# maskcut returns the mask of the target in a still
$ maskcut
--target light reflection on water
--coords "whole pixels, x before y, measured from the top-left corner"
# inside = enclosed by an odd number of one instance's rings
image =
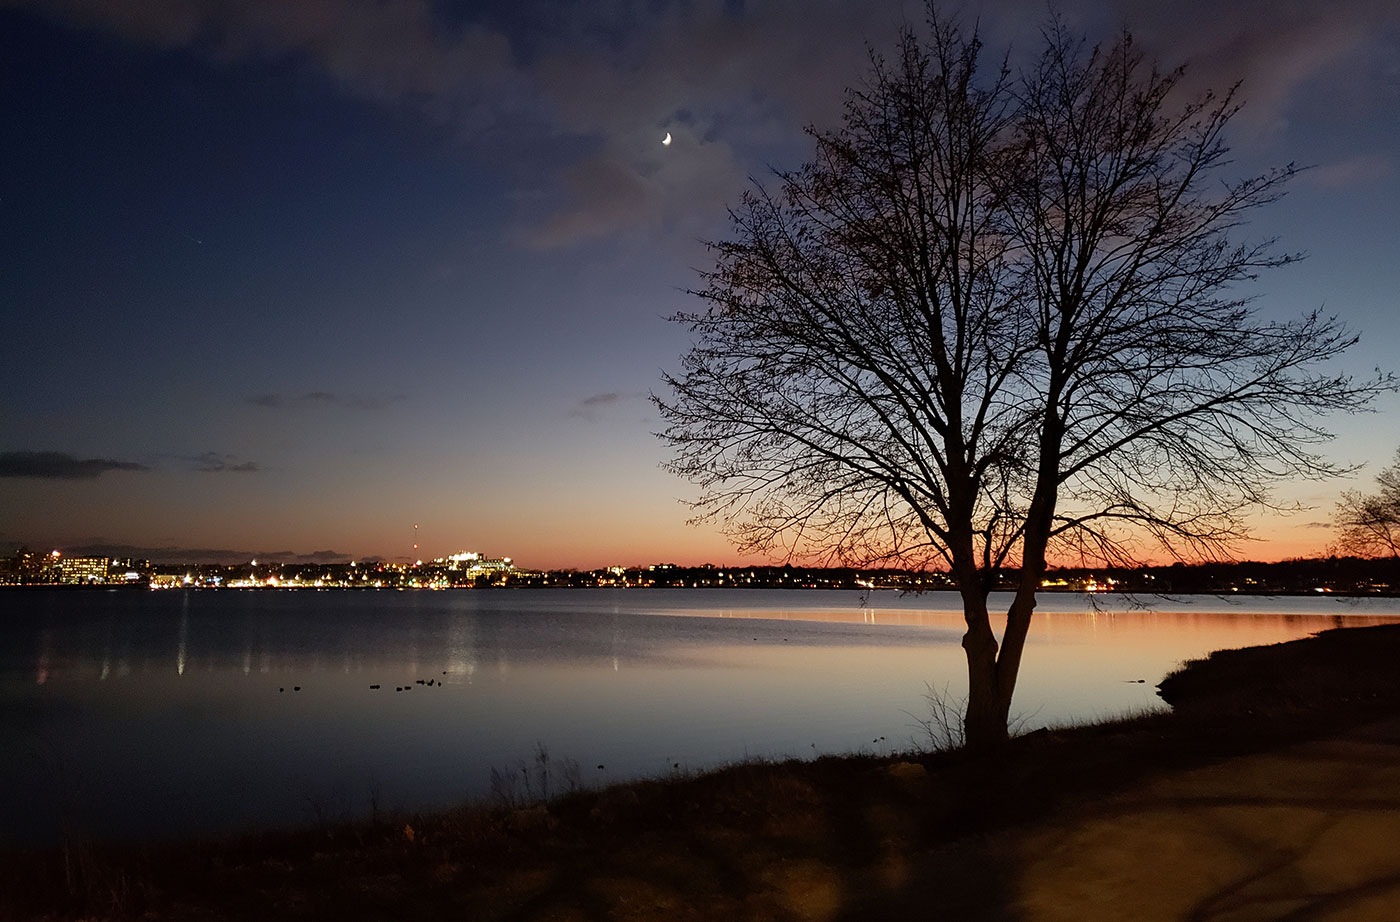
[[[491,767],[511,768],[545,745],[555,761],[574,759],[589,784],[713,765],[738,758],[909,747],[927,682],[958,696],[965,685],[956,595],[754,590],[514,590],[443,592],[9,592],[0,600],[0,834],[11,840],[53,839],[65,824],[104,836],[141,837],[179,835],[366,812],[372,794],[381,807],[431,807],[486,793]],[[1176,664],[1218,648],[1275,642],[1332,626],[1400,620],[1396,600],[1202,598],[1164,602],[1151,610],[1095,609],[1080,595],[1043,596],[1024,664],[1015,708],[1031,727],[1158,707],[1153,685]]]

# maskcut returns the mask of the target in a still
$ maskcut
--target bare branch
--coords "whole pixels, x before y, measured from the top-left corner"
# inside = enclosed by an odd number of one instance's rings
[[[1357,338],[1336,319],[1316,312],[1288,322],[1264,321],[1254,311],[1246,288],[1260,273],[1295,261],[1269,240],[1240,239],[1248,215],[1279,197],[1298,170],[1290,165],[1255,176],[1235,176],[1224,139],[1239,89],[1182,100],[1181,71],[1162,71],[1142,57],[1128,33],[1097,49],[1052,19],[1041,56],[1022,72],[980,70],[981,40],[931,10],[926,38],[906,30],[890,62],[873,55],[869,80],[849,92],[842,126],[811,130],[813,161],[745,194],[695,293],[705,308],[678,316],[696,340],[657,402],[674,455],[667,468],[701,486],[696,516],[721,523],[745,550],[848,564],[947,568],[964,597],[972,694],[968,721],[1003,725],[1039,583],[1050,556],[1122,564],[1162,550],[1178,557],[1216,559],[1244,536],[1247,511],[1274,504],[1269,488],[1281,479],[1330,477],[1339,469],[1316,452],[1328,440],[1323,414],[1356,411],[1396,384],[1389,375],[1361,381],[1330,369]],[[1394,553],[1399,532],[1376,530],[1385,512],[1368,497],[1348,496],[1344,514],[1353,540]],[[998,569],[1015,564],[1022,578],[999,644],[987,623],[986,596]]]

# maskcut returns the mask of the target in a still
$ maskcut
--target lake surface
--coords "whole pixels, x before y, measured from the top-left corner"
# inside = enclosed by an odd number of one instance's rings
[[[965,689],[961,613],[954,593],[654,589],[624,590],[299,591],[15,591],[0,593],[0,838],[9,842],[51,842],[67,832],[135,840],[195,835],[369,814],[371,808],[431,808],[489,795],[492,771],[538,783],[536,755],[546,749],[556,790],[568,759],[585,785],[701,769],[738,759],[908,749],[917,744],[929,685],[959,697]],[[1114,597],[1047,594],[1042,596],[1013,707],[1026,729],[1160,708],[1153,685],[1180,662],[1217,649],[1276,642],[1335,626],[1400,622],[1400,599],[1209,597],[1161,600],[1145,611]]]

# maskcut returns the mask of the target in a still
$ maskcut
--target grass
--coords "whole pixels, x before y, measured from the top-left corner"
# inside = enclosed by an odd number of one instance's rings
[[[495,796],[485,803],[434,813],[376,813],[373,819],[182,845],[121,848],[75,839],[56,849],[0,851],[0,918],[8,920],[347,920],[396,918],[549,919],[880,919],[926,915],[935,902],[945,919],[1007,919],[1009,910],[992,897],[1012,858],[999,844],[1007,833],[1054,813],[1079,810],[1114,791],[1161,773],[1268,749],[1400,712],[1400,627],[1328,631],[1316,639],[1212,655],[1162,683],[1175,711],[1025,734],[995,756],[978,755],[956,748],[954,703],[930,690],[929,751],[747,762],[692,776],[679,775],[589,791],[577,784],[577,766],[554,761],[542,746],[532,762],[501,771]]]

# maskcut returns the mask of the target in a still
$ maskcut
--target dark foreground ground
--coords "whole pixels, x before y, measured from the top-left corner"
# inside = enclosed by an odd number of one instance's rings
[[[1400,920],[1400,626],[1334,630],[1294,643],[1217,653],[1165,680],[1162,690],[1175,712],[1098,726],[1031,733],[994,758],[949,753],[740,765],[705,775],[575,794],[544,805],[490,806],[175,847],[113,849],[78,840],[50,852],[0,851],[0,919],[294,920],[1007,920]]]

